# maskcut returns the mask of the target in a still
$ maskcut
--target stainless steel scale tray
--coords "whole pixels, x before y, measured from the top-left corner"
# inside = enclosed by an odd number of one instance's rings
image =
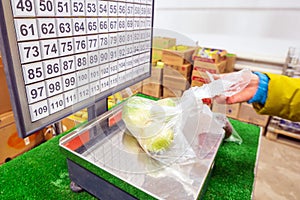
[[[182,164],[173,163],[166,165],[150,157],[144,152],[135,139],[127,131],[124,123],[121,118],[122,105],[107,112],[96,119],[66,135],[60,139],[60,148],[66,153],[67,158],[95,173],[97,176],[102,177],[104,171],[110,173],[111,177],[120,180],[113,183],[117,185],[125,183],[146,194],[157,199],[196,199],[203,194],[210,173],[213,166],[215,157],[224,136],[223,134],[203,133],[199,133],[196,138],[190,145],[198,157],[195,162]],[[139,198],[138,193],[130,191],[131,195]],[[101,169],[101,172],[95,171],[95,167]]]

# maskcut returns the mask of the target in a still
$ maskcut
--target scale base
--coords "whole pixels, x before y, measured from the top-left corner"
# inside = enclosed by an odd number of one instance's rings
[[[81,166],[69,159],[67,159],[67,160],[69,175],[71,182],[70,186],[72,191],[75,192],[80,192],[84,190],[88,192],[99,199],[105,200],[106,199],[112,200],[115,199],[130,200],[137,199],[132,196],[126,192],[108,182]],[[72,187],[71,184],[74,186],[76,187]]]

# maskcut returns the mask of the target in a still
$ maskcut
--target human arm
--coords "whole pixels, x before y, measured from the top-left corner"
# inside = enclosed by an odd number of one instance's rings
[[[247,81],[247,84],[244,89],[237,93],[231,96],[226,96],[220,95],[222,96],[218,96],[214,99],[218,102],[216,103],[227,104],[233,104],[237,103],[246,102],[253,98],[255,95],[259,86],[259,78],[257,74],[252,73],[251,76],[252,77],[248,77],[249,81],[249,84]],[[214,78],[217,79],[222,78],[222,77],[226,79],[225,77],[232,76],[230,75],[234,73],[227,73],[229,74],[215,75],[214,74]]]
[[[216,102],[231,104],[235,103],[244,102],[252,103],[255,110],[260,114],[264,114],[273,116],[277,116],[294,121],[300,121],[300,78],[291,78],[286,76],[267,73],[264,74],[260,73],[252,74],[250,82],[242,91],[232,96],[228,97],[218,97]]]
[[[267,73],[265,74],[269,77],[268,91],[267,98],[265,104],[253,103],[253,106],[259,114],[264,114],[273,116],[277,116],[294,121],[300,121],[300,78],[293,78],[282,75]]]

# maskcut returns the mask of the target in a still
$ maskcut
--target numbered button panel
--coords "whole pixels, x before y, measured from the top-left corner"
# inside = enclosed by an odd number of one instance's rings
[[[151,67],[152,14],[153,5],[151,0],[30,0],[10,0],[13,18],[13,22],[21,69],[24,82],[24,89],[32,123],[59,112],[69,107],[98,95],[108,90],[120,87],[125,83],[146,73],[147,69]]]

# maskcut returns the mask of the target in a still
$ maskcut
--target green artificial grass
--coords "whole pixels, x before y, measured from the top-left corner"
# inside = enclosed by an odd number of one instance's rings
[[[258,144],[260,129],[259,127],[234,120],[230,120],[237,132],[239,133],[243,140],[243,144],[239,145],[229,142],[224,142],[218,151],[217,156],[215,162],[215,167],[213,171],[212,176],[207,189],[204,199],[215,199],[213,200],[222,199],[251,199],[252,192],[254,179],[254,171],[258,146]]]
[[[61,152],[58,145],[60,137],[64,135],[60,135],[46,142],[16,158],[0,166],[0,199],[32,200],[53,199],[93,199],[90,194],[84,192],[82,193],[74,193],[69,188],[70,181],[68,177],[68,172],[66,158]]]
[[[16,158],[0,166],[0,199],[20,199],[24,200],[39,199],[58,199],[62,200],[67,199],[96,199],[86,192],[78,193],[72,192],[69,188],[69,182],[67,165],[65,155],[61,153],[59,145],[59,139],[63,134],[46,142]],[[232,124],[243,139],[243,143],[240,145],[233,143],[224,142],[221,146],[217,155],[214,169],[204,199],[251,199],[251,196],[254,178],[254,169],[258,144],[259,135],[260,129],[256,126],[233,120],[231,120]]]

